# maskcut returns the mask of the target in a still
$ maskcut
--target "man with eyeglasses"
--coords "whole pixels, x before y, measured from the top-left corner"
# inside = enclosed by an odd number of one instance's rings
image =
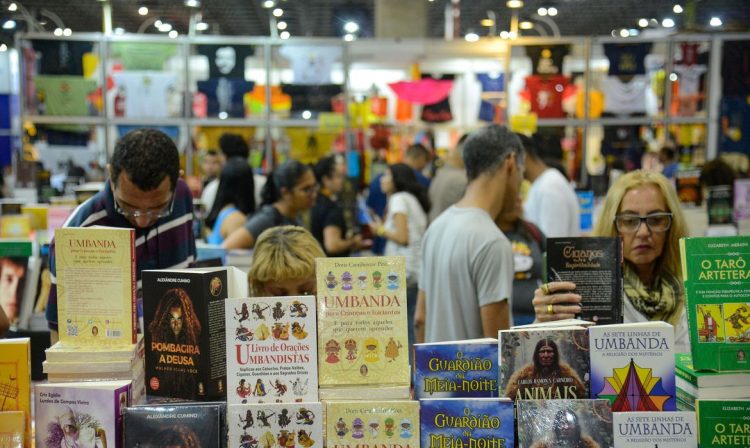
[[[139,129],[126,134],[117,144],[107,169],[109,177],[104,189],[78,207],[63,226],[70,227],[104,226],[136,229],[136,267],[139,290],[142,270],[153,269],[186,268],[195,258],[196,250],[192,224],[193,212],[191,194],[186,184],[180,178],[179,153],[173,141],[163,132],[152,129]],[[53,344],[57,341],[58,316],[57,309],[57,288],[55,274],[55,240],[50,244],[50,266],[52,281],[46,314]]]

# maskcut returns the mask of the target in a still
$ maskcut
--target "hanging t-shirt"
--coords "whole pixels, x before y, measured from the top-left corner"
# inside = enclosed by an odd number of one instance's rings
[[[87,97],[97,89],[96,81],[74,76],[36,76],[35,81],[37,93],[39,115],[64,116],[90,116],[90,109]]]
[[[60,75],[83,76],[84,72],[83,56],[93,50],[93,43],[80,41],[42,40],[32,40],[32,46],[35,51],[42,54],[38,66],[38,74],[43,75]]]
[[[209,64],[209,75],[210,79],[222,77],[237,79],[244,79],[245,75],[245,59],[255,54],[255,47],[246,45],[242,46],[207,44],[205,45],[197,45],[196,50],[201,55],[207,56]]]
[[[144,43],[122,42],[113,42],[110,48],[113,58],[119,59],[124,70],[162,70],[166,61],[177,53],[178,44],[166,43]]]
[[[608,75],[642,75],[646,73],[644,61],[646,56],[651,51],[651,44],[647,43],[627,44],[609,43],[603,45],[605,54],[610,61]]]
[[[293,73],[293,82],[296,84],[331,84],[331,70],[334,62],[341,59],[341,48],[337,47],[297,46],[286,45],[281,47],[280,54],[291,62]]]
[[[423,106],[421,116],[422,121],[430,123],[444,123],[453,120],[450,103],[450,98],[446,96],[446,98],[436,103]],[[439,79],[446,80],[453,80],[455,75],[444,75]],[[422,75],[423,79],[432,77],[429,75]]]
[[[479,119],[484,121],[493,122],[495,118],[496,107],[504,97],[504,73],[494,77],[486,73],[478,73],[476,76],[481,85],[482,90],[479,114]]]
[[[334,84],[322,85],[281,84],[283,93],[289,95],[292,101],[291,108],[291,112],[299,112],[307,110],[314,112],[330,112],[333,110],[332,105],[332,98],[342,92],[342,86]]]
[[[546,77],[546,76],[531,75],[525,78],[526,88],[524,95],[530,102],[532,112],[536,113],[539,118],[560,118],[564,117],[562,106],[563,93],[570,83],[566,76],[558,75]]]
[[[679,81],[679,95],[684,96],[700,93],[700,77],[707,71],[707,67],[704,65],[676,65],[673,70],[677,73]]]
[[[647,110],[647,92],[650,87],[648,79],[644,76],[636,76],[626,83],[616,76],[608,76],[602,81],[601,90],[603,91],[605,100],[604,111],[617,114],[640,113],[645,113]]]
[[[245,116],[244,102],[243,98],[246,93],[253,90],[254,82],[241,79],[229,79],[221,77],[197,82],[198,91],[206,95],[208,116],[216,117],[221,113],[225,113],[230,117],[240,118]]]
[[[532,73],[535,75],[541,74],[545,75],[562,74],[563,59],[569,52],[569,45],[533,45],[525,47],[526,54],[532,59]]]
[[[168,106],[170,93],[175,87],[177,76],[171,73],[141,71],[143,72],[121,72],[111,75],[115,85],[121,92],[125,99],[125,105],[124,116],[130,118],[166,118],[170,115]]]
[[[680,59],[674,62],[684,65],[692,65],[698,63],[698,49],[700,44],[692,42],[684,42],[680,44],[681,55]]]
[[[746,40],[737,40],[735,41],[724,41],[722,48],[722,90],[723,96],[731,96],[750,95],[750,41]]]
[[[719,151],[724,152],[740,152],[746,154],[750,154],[750,104],[746,96],[722,97],[720,106],[721,114],[720,122],[721,128],[719,143]]]

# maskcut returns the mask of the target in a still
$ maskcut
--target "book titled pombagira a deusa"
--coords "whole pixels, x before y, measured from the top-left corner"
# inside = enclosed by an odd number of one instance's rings
[[[681,238],[680,243],[683,281],[693,364],[696,370],[735,371],[750,370],[750,285],[750,237],[746,236],[730,237],[703,237]]]
[[[227,359],[227,404],[287,402],[318,402],[318,365],[317,348],[316,301],[314,296],[294,296],[290,297],[263,297],[227,299],[225,310]]]
[[[242,297],[247,295],[247,284],[243,274],[234,268],[224,267],[143,271],[144,325],[146,380],[148,394],[153,395],[203,401],[224,399],[226,395],[226,347],[224,313],[225,299],[230,296]]]
[[[579,400],[526,400],[517,402],[518,448],[553,448],[563,446],[588,447],[609,447],[613,446],[612,413],[608,401],[599,399],[583,399]]]
[[[360,400],[356,401],[325,401],[325,408],[326,448],[351,448],[357,445],[384,448],[418,448],[420,444],[420,427],[419,402],[411,400]]]
[[[698,431],[695,412],[686,412],[674,411],[670,412],[613,412],[613,426],[614,448],[652,448],[656,446],[663,448],[697,448],[697,439]]]
[[[421,444],[422,448],[465,447],[515,447],[515,427],[514,406],[512,401],[506,398],[437,398],[420,400],[420,424]]]
[[[299,446],[305,448],[324,447],[324,424],[323,405],[318,401],[308,403],[262,403],[229,405],[227,412],[228,436],[228,448],[248,448],[252,446],[265,447],[286,447]]]
[[[94,227],[80,228],[60,228],[55,231],[55,264],[57,284],[59,323],[59,340],[78,344],[99,345],[129,345],[137,342],[137,333],[135,251],[135,230],[126,228]]]
[[[319,394],[321,399],[395,399],[408,398],[410,383],[407,322],[405,257],[353,257],[349,258],[321,258],[316,260],[318,315]]]
[[[547,238],[546,270],[547,281],[568,281],[576,284],[575,293],[581,296],[581,312],[575,317],[599,324],[615,324],[623,322],[623,264],[622,241],[619,237],[572,237],[568,238]]]
[[[155,448],[171,446],[178,447],[198,447],[202,448],[211,447],[222,448],[226,446],[226,403],[176,403],[172,404],[151,405],[129,407],[124,410],[124,447]]]

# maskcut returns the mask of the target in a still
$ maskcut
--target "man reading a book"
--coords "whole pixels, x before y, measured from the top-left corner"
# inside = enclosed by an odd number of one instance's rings
[[[109,176],[104,188],[77,208],[65,224],[66,227],[106,226],[135,229],[136,272],[140,288],[141,271],[147,269],[186,268],[195,258],[196,251],[192,222],[193,214],[192,197],[188,187],[179,177],[181,173],[178,149],[173,141],[163,132],[153,129],[136,129],[119,140],[107,168]],[[57,341],[58,320],[57,305],[57,287],[55,275],[55,243],[53,239],[50,248],[50,270],[52,274],[52,282],[46,314],[53,343]]]

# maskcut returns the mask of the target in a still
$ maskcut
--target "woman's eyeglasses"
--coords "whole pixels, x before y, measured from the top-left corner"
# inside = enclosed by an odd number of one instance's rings
[[[618,231],[624,233],[634,233],[638,231],[642,223],[646,224],[650,231],[655,232],[665,232],[670,229],[672,221],[673,214],[668,212],[658,212],[643,216],[635,214],[627,213],[616,215],[614,222]]]

